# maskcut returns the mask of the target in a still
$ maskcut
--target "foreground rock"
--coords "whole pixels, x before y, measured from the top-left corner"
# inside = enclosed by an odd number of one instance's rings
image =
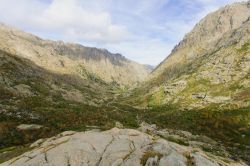
[[[39,140],[30,146],[35,148],[29,152],[28,152],[1,165],[3,166],[14,165],[12,166],[29,165],[36,166],[45,165],[50,166],[54,165],[67,166],[89,165],[90,166],[94,165],[111,166],[126,165],[130,166],[143,165],[151,166],[155,165],[166,166],[184,166],[188,165],[203,166],[236,165],[245,165],[242,163],[237,163],[232,161],[232,160],[220,157],[204,152],[198,148],[194,148],[190,146],[184,146],[168,141],[157,136],[158,135],[153,136],[136,130],[128,129],[122,129],[114,128],[110,130],[103,132],[90,131],[86,132],[65,132],[49,139]]]

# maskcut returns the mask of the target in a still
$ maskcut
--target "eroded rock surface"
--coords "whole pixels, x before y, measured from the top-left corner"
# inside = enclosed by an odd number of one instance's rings
[[[130,166],[143,165],[154,166],[152,165],[169,166],[181,166],[192,165],[199,166],[238,165],[244,165],[244,163],[237,163],[229,159],[220,157],[204,152],[198,148],[194,148],[190,146],[183,146],[166,140],[161,138],[156,135],[153,136],[133,129],[122,129],[114,128],[110,130],[102,132],[91,131],[83,132],[65,132],[52,138],[39,140],[30,146],[34,149],[20,156],[2,164],[2,166],[6,166],[11,165],[16,166],[27,165],[38,166],[42,165],[49,166],[55,165],[66,166],[75,166],[84,165],[94,166],[98,165],[105,166],[111,166],[126,165]],[[191,135],[188,133],[184,133],[184,135]]]

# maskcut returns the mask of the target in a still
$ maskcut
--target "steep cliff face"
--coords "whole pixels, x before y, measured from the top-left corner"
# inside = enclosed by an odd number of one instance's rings
[[[72,44],[68,43],[43,40],[37,37],[27,33],[18,30],[13,28],[8,27],[2,24],[0,27],[0,38],[1,40],[0,49],[7,52],[29,59],[38,65],[44,68],[55,72],[67,74],[75,74],[81,76],[85,76],[87,72],[92,74],[108,83],[115,83],[127,86],[143,81],[150,71],[146,67],[135,62],[129,60],[119,54],[113,54],[104,49],[91,48],[76,44]]]
[[[174,48],[172,52],[153,72],[149,80],[139,91],[148,95],[143,99],[139,99],[141,103],[145,105],[149,100],[149,105],[173,104],[177,104],[186,109],[205,107],[214,104],[230,105],[234,107],[242,107],[250,105],[250,96],[249,92],[250,84],[249,80],[250,66],[249,55],[250,47],[250,6],[248,1],[243,3],[236,3],[222,8],[215,12],[210,14],[200,21],[191,32],[187,34],[183,40]]]

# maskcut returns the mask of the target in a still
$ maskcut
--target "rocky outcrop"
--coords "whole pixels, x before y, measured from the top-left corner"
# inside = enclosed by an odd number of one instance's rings
[[[157,136],[150,135],[133,129],[122,129],[114,128],[110,130],[102,132],[91,131],[83,132],[72,132],[70,131],[64,132],[52,138],[39,140],[31,145],[32,150],[22,155],[0,165],[3,166],[7,166],[11,165],[16,166],[23,165],[53,165],[68,166],[87,165],[91,166],[98,165],[106,166],[113,165],[111,166],[126,165],[131,166],[142,165],[153,166],[157,165],[162,166],[187,166],[191,165],[200,166],[210,166],[245,165],[244,163],[236,162],[229,159],[217,156],[204,152],[198,148],[194,148],[190,146],[182,146],[172,142],[168,141]],[[155,126],[146,126],[144,125],[140,128],[155,128]],[[183,132],[183,135],[190,136],[190,134]]]

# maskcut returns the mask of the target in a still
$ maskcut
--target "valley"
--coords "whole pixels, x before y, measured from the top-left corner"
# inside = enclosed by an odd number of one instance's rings
[[[84,148],[90,148],[80,140],[83,140],[95,147],[83,154],[87,156],[95,152],[98,159],[89,157],[89,163],[100,165],[109,165],[116,162],[120,164],[151,165],[170,162],[177,161],[176,157],[185,164],[202,166],[202,161],[208,165],[245,165],[250,164],[250,15],[249,1],[225,6],[210,14],[201,20],[172,51],[166,59],[154,69],[130,60],[118,53],[114,54],[105,49],[87,47],[77,44],[46,40],[3,24],[0,25],[0,162],[4,165],[20,165],[26,157],[31,165],[41,160],[55,162],[53,148],[60,153],[60,145],[67,147],[70,159],[76,152],[77,146],[73,139],[79,140]],[[99,137],[105,140],[106,148],[99,145]],[[39,149],[47,149],[50,159],[42,157],[47,154]],[[61,158],[61,162],[67,165],[66,158]],[[102,149],[102,156],[99,156],[98,149]],[[9,164],[3,163],[14,158]],[[117,152],[118,156],[109,157]],[[118,145],[125,145],[119,150]],[[34,144],[40,138],[40,143]],[[27,156],[21,154],[27,151]],[[167,159],[169,155],[174,158]],[[71,149],[70,145],[76,148]],[[133,153],[135,158],[131,157]]]

